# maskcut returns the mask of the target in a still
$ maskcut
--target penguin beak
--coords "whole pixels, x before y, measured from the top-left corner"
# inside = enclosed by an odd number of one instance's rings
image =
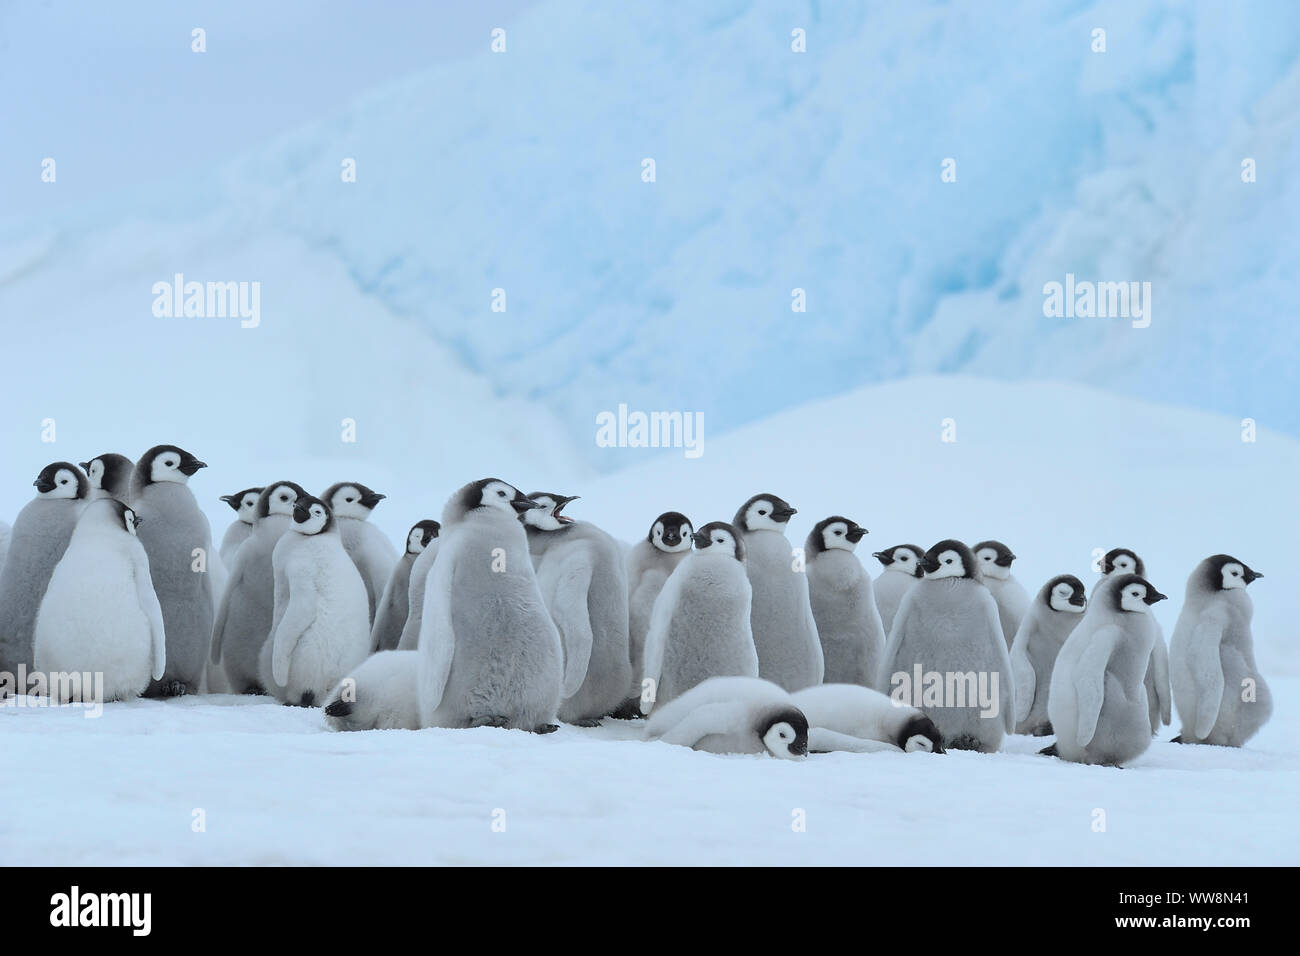
[[[192,458],[182,463],[178,468],[187,477],[193,476],[199,469],[207,467],[206,463],[196,459]]]
[[[883,564],[892,563],[887,561],[886,560],[887,554],[883,552],[875,552],[871,555]]]
[[[239,511],[240,504],[233,495],[220,496],[220,500],[226,503],[234,510]]]
[[[697,531],[692,534],[692,541],[696,547],[702,549],[708,547],[711,543],[709,535],[701,531]]]
[[[296,523],[304,523],[310,518],[310,512],[308,508],[305,504],[295,504],[293,511],[293,518]]]
[[[1016,555],[1009,553],[998,558],[995,562],[996,565],[1009,568],[1016,559]]]
[[[133,527],[138,528],[141,523],[142,523],[143,519],[138,514],[133,517]]]
[[[360,504],[367,509],[373,509],[378,503],[386,498],[385,495],[373,492],[369,492],[362,495],[360,499]]]
[[[788,507],[774,509],[772,513],[772,518],[778,522],[784,522],[789,520],[789,518],[798,513],[796,508]]]
[[[930,573],[939,570],[940,564],[936,557],[926,556],[921,559],[920,566],[925,573]]]
[[[79,467],[84,471],[89,471],[89,466],[90,462],[82,462],[78,463]]]
[[[1086,607],[1086,598],[1082,596],[1071,597],[1068,603],[1076,607]]]
[[[1245,568],[1244,573],[1244,578],[1246,583],[1249,584],[1255,580],[1263,577],[1264,575],[1249,568]]]
[[[532,500],[521,493],[517,493],[516,497],[511,501],[511,505],[517,513],[521,513],[534,509],[544,508],[544,505]]]
[[[858,543],[868,532],[866,528],[856,527],[851,529],[847,532],[846,536],[850,543]]]
[[[580,498],[580,496],[562,496],[557,501],[557,503],[552,510],[552,516],[560,522],[564,524],[573,523],[574,519],[562,515],[561,512],[566,505],[571,502]]]
[[[1147,605],[1153,605],[1158,602],[1167,599],[1167,595],[1161,593],[1152,589],[1148,593],[1144,600]]]

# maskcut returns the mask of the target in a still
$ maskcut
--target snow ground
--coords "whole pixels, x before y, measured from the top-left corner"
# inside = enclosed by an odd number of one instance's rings
[[[0,741],[12,773],[0,795],[0,861],[18,864],[514,863],[1027,864],[1300,864],[1294,800],[1300,788],[1300,661],[1295,646],[1298,515],[1288,504],[1300,466],[1300,442],[1261,429],[1257,443],[1241,443],[1239,423],[1229,418],[1119,398],[1084,387],[944,378],[877,386],[787,412],[706,442],[704,457],[688,461],[679,450],[611,449],[625,467],[600,478],[564,479],[518,445],[495,445],[484,418],[483,455],[501,454],[502,476],[527,486],[583,495],[569,510],[631,541],[663,510],[679,508],[699,522],[725,517],[758,489],[779,492],[800,509],[789,535],[795,544],[825,514],[844,512],[870,528],[861,555],[898,542],[1000,536],[1021,556],[1014,570],[1031,591],[1052,574],[1071,570],[1090,583],[1092,548],[1127,544],[1145,555],[1154,583],[1172,597],[1155,610],[1171,634],[1186,575],[1199,559],[1218,550],[1233,552],[1268,575],[1252,587],[1258,661],[1277,698],[1274,718],[1244,750],[1172,746],[1167,727],[1149,752],[1125,770],[1076,766],[1034,755],[1046,741],[1014,736],[999,755],[822,755],[797,764],[758,757],[720,757],[638,740],[639,725],[616,722],[542,737],[494,730],[329,734],[319,713],[234,696],[109,704],[97,721],[72,710],[0,708]],[[394,485],[375,519],[397,539],[418,510],[437,514],[452,485],[390,463]],[[194,479],[204,503],[266,463],[225,436],[230,452]],[[467,479],[479,473],[480,453],[467,451],[440,466]],[[958,442],[940,442],[940,419],[955,417]],[[306,460],[269,466],[291,477],[316,464]],[[790,829],[796,807],[807,811],[807,833]],[[1107,832],[1092,832],[1093,810],[1106,810]],[[206,811],[206,833],[190,830],[195,808]],[[504,834],[490,829],[496,808],[506,811]]]

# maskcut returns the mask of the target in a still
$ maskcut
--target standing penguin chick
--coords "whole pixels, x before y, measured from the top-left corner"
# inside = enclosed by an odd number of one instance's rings
[[[874,599],[872,581],[853,550],[868,531],[849,519],[839,516],[824,518],[814,527],[805,544],[806,568],[812,610],[825,661],[824,680],[830,683],[857,684],[867,688],[877,679],[885,642],[883,627]]]
[[[325,702],[324,711],[327,725],[335,731],[351,731],[397,729],[416,730],[420,728],[417,679],[418,667],[415,651],[381,651],[371,655],[330,693]]]
[[[1245,586],[1264,576],[1229,555],[1217,554],[1202,561],[1188,579],[1185,599],[1171,641],[1170,658],[1173,693],[1182,729],[1175,742],[1241,747],[1268,720],[1272,711],[1272,695],[1255,663],[1251,625],[1253,605]]]
[[[577,522],[561,512],[575,497],[535,491],[527,497],[539,506],[521,513],[541,593],[558,631],[565,654],[564,696],[558,712],[559,720],[581,726],[596,726],[623,701],[632,678],[628,641],[628,588],[624,558],[618,542],[591,522]]]
[[[880,691],[854,684],[830,683],[804,689],[790,696],[809,721],[809,749],[814,752],[846,751],[851,752],[923,752],[944,753],[943,737],[934,722],[918,708],[899,705]]]
[[[428,580],[440,548],[441,536],[435,536],[426,543],[423,550],[414,558],[409,574],[408,607],[407,616],[401,630],[397,650],[416,650],[418,646]]]
[[[13,525],[8,553],[0,574],[0,674],[16,674],[20,665],[30,668],[33,662],[33,640],[36,618],[53,570],[64,554],[89,492],[89,484],[84,474],[73,463],[55,462],[42,469],[35,481],[36,497],[20,511]]]
[[[647,714],[710,678],[721,676],[759,677],[759,662],[750,627],[752,589],[744,569],[745,549],[734,527],[724,522],[710,522],[691,536],[696,550],[678,565],[664,586],[654,606],[646,640],[643,679],[649,682],[641,699],[641,709]]]
[[[1041,751],[1073,762],[1118,766],[1142,754],[1150,746],[1151,734],[1143,679],[1155,634],[1149,606],[1165,598],[1146,579],[1134,574],[1114,574],[1097,586],[1083,619],[1070,635],[1057,658],[1050,685],[1048,712],[1057,743]]]
[[[898,607],[904,595],[923,575],[920,563],[926,550],[916,545],[903,544],[894,546],[872,554],[885,568],[873,583],[874,595],[878,611],[881,617],[883,631],[887,638],[891,630]]]
[[[331,509],[344,547],[362,576],[367,592],[370,622],[373,626],[377,604],[391,575],[398,558],[396,551],[386,536],[367,520],[373,510],[385,497],[356,482],[340,482],[329,487],[320,497]]]
[[[910,588],[901,602],[890,634],[878,687],[891,689],[891,697],[919,706],[936,724],[950,749],[994,752],[1000,748],[1004,735],[1014,729],[1014,689],[1010,662],[994,599],[979,578],[974,556],[964,543],[948,538],[929,549],[921,562],[925,577]]]
[[[300,485],[287,481],[279,481],[266,486],[257,502],[253,528],[248,539],[237,550],[227,586],[214,624],[211,649],[211,661],[222,665],[232,694],[264,693],[260,669],[261,650],[271,631],[274,614],[274,593],[273,550],[280,537],[289,530],[296,500],[307,495]]]
[[[972,550],[984,583],[994,597],[998,607],[1000,623],[1008,650],[1011,646],[1029,605],[1029,596],[1023,587],[1011,573],[1011,566],[1017,556],[1000,541],[990,540],[978,543]]]
[[[263,489],[259,487],[246,489],[231,495],[223,495],[220,500],[229,505],[236,513],[236,518],[228,527],[223,536],[219,549],[219,556],[223,564],[228,568],[233,568],[235,554],[239,547],[251,534],[256,517],[256,505]]]
[[[91,491],[88,498],[92,500],[103,497],[111,497],[125,502],[129,495],[134,464],[128,457],[115,453],[105,453],[80,464],[81,469],[86,473]]]
[[[369,627],[364,582],[344,548],[330,510],[323,501],[308,495],[296,499],[290,529],[276,544],[273,553],[275,607],[271,634],[261,653],[263,685],[282,702],[309,707],[321,699],[369,655]]]
[[[163,615],[153,587],[146,552],[136,536],[140,518],[122,501],[106,497],[90,502],[78,521],[66,551],[53,572],[41,606],[35,629],[35,667],[43,673],[92,673],[102,675],[102,698],[106,701],[134,698],[144,692],[151,681],[164,677],[166,648]],[[70,690],[66,682],[50,680],[50,687]],[[60,693],[61,704],[69,699]],[[83,696],[91,690],[82,686]]]
[[[213,582],[207,571],[207,557],[211,552],[211,528],[186,483],[205,463],[175,445],[157,445],[145,453],[137,463],[131,478],[131,507],[142,520],[137,535],[148,556],[153,585],[162,610],[167,641],[166,674],[147,689],[146,696],[177,696],[198,691],[210,649],[215,612]],[[202,570],[195,570],[199,550],[203,557]]]
[[[421,726],[460,728],[485,726],[511,728],[546,733],[558,729],[554,722],[563,691],[564,663],[560,637],[542,598],[530,557],[525,530],[516,515],[539,506],[503,480],[487,478],[463,486],[444,507],[442,543],[427,584],[418,643],[418,691]]]
[[[412,569],[418,557],[438,535],[441,525],[437,521],[426,519],[416,523],[408,532],[404,553],[396,564],[381,597],[371,632],[371,652],[397,649],[409,613],[410,605],[410,589]]]
[[[784,688],[754,677],[713,677],[695,686],[672,701],[657,708],[646,724],[646,738],[717,754],[768,754],[781,759],[801,759],[808,754],[809,723]]]
[[[1160,622],[1152,616],[1156,637],[1144,679],[1152,734],[1158,733],[1161,726],[1170,724],[1171,719],[1171,695],[1169,671],[1169,656]],[[1132,549],[1118,548],[1107,552],[1103,559],[1101,570],[1104,578],[1116,573],[1136,574],[1146,578],[1146,569],[1143,561]]]
[[[807,575],[796,569],[792,546],[784,534],[788,521],[797,511],[781,498],[770,494],[759,494],[746,501],[737,512],[733,524],[742,537],[746,553],[745,566],[752,588],[752,630],[760,668],[759,675],[791,691],[821,683],[824,675],[824,657],[811,607]]]
[[[629,718],[640,715],[641,680],[644,668],[644,648],[654,603],[669,577],[691,550],[694,528],[689,519],[679,512],[671,511],[662,514],[655,519],[646,537],[631,548],[626,560],[629,595],[629,653],[632,675],[627,699],[615,716]]]
[[[1016,733],[1040,736],[1049,735],[1053,732],[1047,709],[1049,689],[1056,658],[1069,635],[1080,622],[1087,603],[1083,584],[1076,576],[1066,574],[1053,577],[1040,590],[1024,618],[1014,640],[1010,656],[1015,683]]]

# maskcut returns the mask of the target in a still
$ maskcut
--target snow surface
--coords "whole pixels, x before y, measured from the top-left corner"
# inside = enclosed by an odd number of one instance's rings
[[[1092,547],[1132,546],[1147,559],[1153,582],[1173,598],[1156,609],[1170,634],[1187,572],[1209,552],[1230,551],[1268,575],[1252,587],[1259,664],[1277,698],[1274,719],[1242,750],[1171,745],[1172,727],[1128,769],[1082,767],[1035,755],[1045,740],[1013,736],[1002,754],[820,755],[795,763],[754,756],[721,757],[639,740],[640,724],[610,721],[590,731],[567,726],[545,737],[500,730],[329,733],[320,713],[230,695],[108,704],[98,720],[71,709],[0,708],[0,740],[13,773],[0,796],[0,860],[19,864],[52,863],[749,863],[1294,864],[1300,861],[1294,802],[1300,785],[1300,664],[1295,645],[1298,516],[1286,503],[1300,468],[1300,442],[1265,430],[1246,445],[1234,420],[1116,397],[1078,386],[936,378],[879,386],[805,406],[707,441],[703,458],[688,461],[680,451],[613,450],[629,467],[570,485],[522,451],[501,476],[524,485],[583,495],[569,510],[631,541],[663,510],[681,509],[698,522],[727,517],[755,490],[777,491],[799,508],[790,536],[796,545],[824,515],[842,511],[871,529],[858,550],[875,573],[870,551],[905,541],[1000,536],[1021,556],[1013,570],[1031,591],[1052,574],[1071,571],[1091,583]],[[391,463],[394,485],[384,528],[398,541],[418,511],[435,513],[451,490]],[[193,485],[233,490],[254,466],[298,476],[318,461],[267,465],[251,451],[198,473]],[[474,476],[477,457],[456,453],[461,479]],[[943,417],[957,420],[957,443],[939,441]],[[796,808],[807,813],[807,833],[791,830]],[[206,832],[191,831],[194,809],[206,811]],[[1095,808],[1106,811],[1107,832],[1092,831]],[[506,832],[491,830],[496,809],[505,810]]]

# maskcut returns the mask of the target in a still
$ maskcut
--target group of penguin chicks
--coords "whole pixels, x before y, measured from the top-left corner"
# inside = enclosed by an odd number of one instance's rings
[[[645,737],[718,753],[767,753],[786,758],[827,751],[997,751],[1006,732],[1057,736],[1046,752],[1077,762],[1119,765],[1140,755],[1170,716],[1170,688],[1183,725],[1177,741],[1242,746],[1271,713],[1271,696],[1254,663],[1247,585],[1261,575],[1227,554],[1208,557],[1193,571],[1169,651],[1149,606],[1165,598],[1145,577],[1142,560],[1126,548],[1109,552],[1090,600],[1077,576],[1057,575],[1031,600],[1009,571],[1016,555],[999,542],[898,545],[873,554],[885,568],[874,582],[854,552],[867,530],[841,515],[817,522],[800,553],[784,534],[795,509],[775,494],[754,495],[731,520],[695,527],[681,512],[664,512],[631,550],[594,525],[563,514],[575,496],[523,492],[498,478],[470,482],[450,497],[440,519],[413,524],[401,555],[367,518],[383,497],[357,482],[337,482],[317,498],[288,480],[222,497],[237,512],[213,560],[210,527],[186,483],[205,464],[175,445],[158,445],[135,462],[116,454],[44,467],[0,557],[0,673],[102,673],[104,700],[206,692],[267,693],[290,705],[321,706],[333,730],[490,726],[548,733],[561,721],[583,726],[648,715]]]

